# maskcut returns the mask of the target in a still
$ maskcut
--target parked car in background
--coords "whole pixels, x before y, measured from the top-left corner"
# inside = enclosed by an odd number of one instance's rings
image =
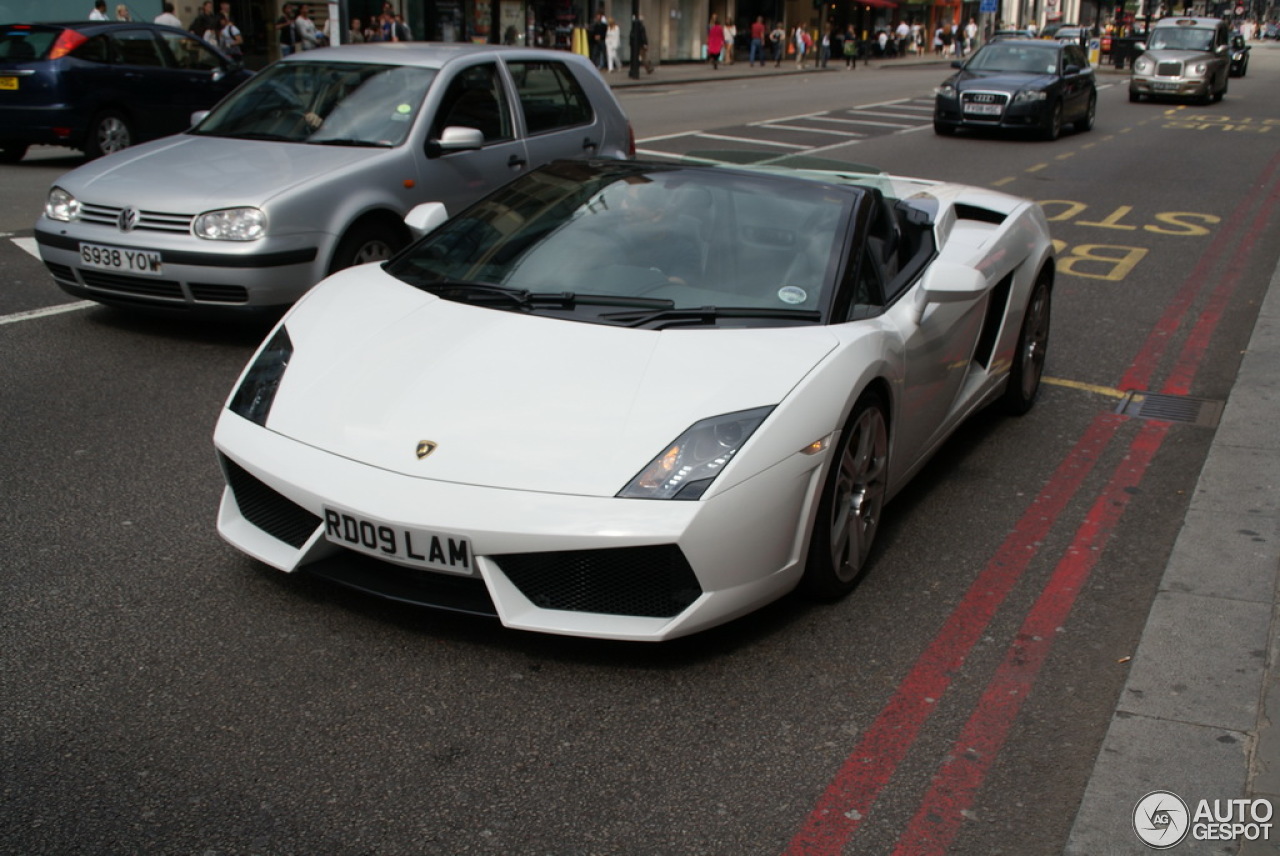
[[[164,307],[238,309],[288,305],[328,273],[356,264],[387,258],[410,241],[403,215],[425,199],[443,202],[452,213],[535,166],[555,159],[591,156],[626,159],[635,153],[629,120],[594,66],[582,56],[557,51],[455,44],[389,43],[341,46],[292,54],[262,71],[185,133],[150,143],[66,173],[51,190],[35,233],[40,253],[59,286],[74,295],[107,303]]]
[[[1230,72],[1229,34],[1226,23],[1220,19],[1170,16],[1157,21],[1149,33],[1142,53],[1133,63],[1129,88],[1129,100],[1134,102],[1154,98],[1190,99],[1202,104],[1220,100],[1227,94]]]
[[[1047,220],[1038,204],[986,188],[842,171],[595,160],[554,162],[522,177],[444,222],[388,263],[345,270],[317,285],[284,316],[246,367],[218,419],[213,439],[226,484],[216,523],[222,536],[243,552],[287,573],[301,570],[394,599],[496,616],[509,628],[652,642],[690,634],[742,615],[796,588],[823,600],[846,595],[864,574],[886,504],[966,419],[988,404],[1018,416],[1033,407],[1047,356],[1055,265]]]
[[[1088,28],[1074,25],[1059,27],[1051,38],[1063,43],[1067,43],[1083,45],[1087,38]]]
[[[1093,127],[1097,100],[1094,72],[1081,46],[1050,40],[1013,39],[987,43],[967,60],[951,63],[958,70],[936,90],[934,127],[936,134],[948,136],[959,130],[1019,130],[1036,132],[1049,141],[1057,139],[1064,125],[1071,122],[1078,131],[1088,131]]]
[[[192,112],[210,108],[251,75],[241,64],[187,31],[141,22],[81,21],[61,24],[0,24],[0,162],[14,163],[22,159],[30,145],[56,145],[79,149],[91,158],[115,152],[142,141],[175,134],[191,126]]]

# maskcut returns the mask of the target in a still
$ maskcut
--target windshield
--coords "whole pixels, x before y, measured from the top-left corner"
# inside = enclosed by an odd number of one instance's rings
[[[543,312],[608,323],[646,322],[655,311],[668,318],[677,313],[688,323],[723,323],[728,317],[757,319],[751,323],[814,323],[821,320],[842,255],[856,189],[720,170],[617,164],[587,168],[564,161],[520,179],[441,226],[386,268],[390,273],[414,285],[452,299],[462,299],[506,309]],[[497,297],[495,285],[508,293]]]
[[[1049,42],[1038,42],[1030,40],[995,42],[981,48],[965,66],[968,71],[989,71],[1020,72],[1038,74],[1052,74],[1057,72],[1058,62],[1057,44]]]
[[[1180,27],[1174,26],[1156,28],[1152,33],[1148,45],[1148,49],[1155,50],[1167,49],[1208,51],[1212,49],[1214,38],[1214,29]]]
[[[390,147],[402,143],[421,108],[424,96],[436,72],[432,69],[376,64],[305,62],[278,62],[254,77],[214,109],[192,132],[201,135],[335,145]]]

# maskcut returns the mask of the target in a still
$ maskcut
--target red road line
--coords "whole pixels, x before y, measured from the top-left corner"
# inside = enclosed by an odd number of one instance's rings
[[[860,826],[900,762],[915,741],[925,721],[1004,598],[1025,569],[1054,520],[1074,494],[1119,426],[1121,419],[1100,413],[1042,490],[985,570],[980,574],[867,732],[844,763],[786,850],[787,855],[839,853]],[[1229,243],[1253,203],[1241,207],[1219,233],[1172,300],[1125,375],[1120,388],[1141,389],[1147,385],[1169,342],[1198,292],[1198,286]],[[1264,171],[1266,187],[1280,162],[1278,154]]]
[[[1143,476],[1172,424],[1152,421],[1143,426],[1123,462],[1098,497],[1042,593],[1033,606],[945,763],[893,852],[895,856],[942,856],[950,845],[963,822],[962,811],[968,808],[1000,750],[1050,651],[1056,633],[1065,622],[1079,594],[1096,564]]]

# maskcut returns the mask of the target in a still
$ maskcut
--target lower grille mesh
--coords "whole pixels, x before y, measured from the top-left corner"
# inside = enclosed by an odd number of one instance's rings
[[[302,547],[321,523],[321,519],[267,486],[230,459],[221,457],[224,472],[238,507],[245,518],[268,534],[297,549]]]
[[[689,606],[701,593],[700,585],[682,552],[674,544],[647,547],[502,555],[491,557],[517,588],[533,603],[541,608],[643,617],[673,617]]]

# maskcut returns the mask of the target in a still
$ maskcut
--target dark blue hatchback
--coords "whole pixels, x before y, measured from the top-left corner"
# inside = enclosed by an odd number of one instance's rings
[[[192,112],[210,108],[251,74],[243,66],[187,31],[148,23],[79,21],[59,24],[0,24],[0,162],[17,163],[34,144],[57,145],[80,149],[91,158],[110,153],[142,141],[181,132],[189,127]]]

